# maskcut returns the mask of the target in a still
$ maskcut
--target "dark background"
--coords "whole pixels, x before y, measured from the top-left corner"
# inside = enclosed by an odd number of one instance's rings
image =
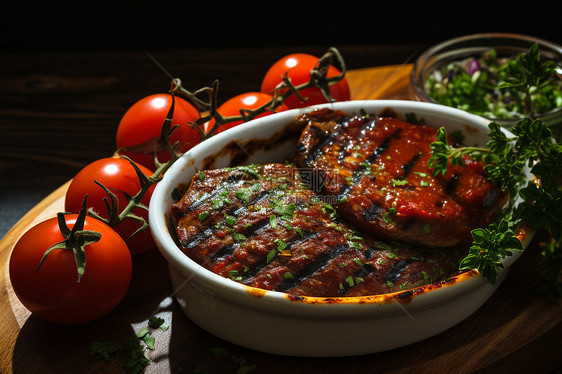
[[[229,48],[299,45],[355,45],[413,43],[431,44],[464,34],[495,31],[523,33],[559,42],[562,38],[562,1],[416,1],[394,0],[385,1],[341,0],[332,1],[254,0],[221,1],[211,0],[157,1],[153,0],[45,1],[38,2],[3,0],[0,10],[1,45],[2,51],[71,50],[161,48]]]
[[[111,139],[116,124],[128,106],[140,97],[166,88],[167,79],[146,56],[147,51],[196,89],[220,78],[223,97],[233,96],[240,89],[256,86],[270,63],[287,53],[298,52],[323,53],[332,45],[354,58],[345,60],[349,69],[414,62],[416,55],[432,45],[460,35],[485,32],[506,32],[527,34],[562,44],[562,1],[527,1],[519,4],[512,1],[377,1],[339,0],[335,2],[319,1],[246,0],[232,1],[201,0],[169,1],[143,0],[55,1],[1,0],[0,5],[0,238],[28,210],[74,175],[83,165],[113,151]],[[78,152],[64,147],[82,145]],[[25,171],[34,163],[32,171]]]

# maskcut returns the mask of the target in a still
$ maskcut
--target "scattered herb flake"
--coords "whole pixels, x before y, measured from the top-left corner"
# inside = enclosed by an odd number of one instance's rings
[[[203,221],[208,217],[210,213],[207,211],[203,211],[205,212],[201,212],[198,217],[199,217],[199,221]]]
[[[277,246],[278,251],[283,251],[287,246],[287,244],[282,240],[278,238],[277,237],[274,241],[274,244],[278,245]]]
[[[235,196],[239,199],[243,201],[244,203],[248,203],[253,194],[253,193],[252,189],[248,188],[242,188],[244,189],[240,189],[235,192]]]
[[[244,234],[236,232],[233,232],[232,235],[233,239],[237,242],[239,242],[247,240],[247,238]]]
[[[392,182],[394,187],[399,186],[403,186],[408,184],[408,181],[406,180],[393,179]]]
[[[277,249],[272,249],[267,255],[266,259],[266,263],[268,263],[272,260],[274,259],[278,252]]]

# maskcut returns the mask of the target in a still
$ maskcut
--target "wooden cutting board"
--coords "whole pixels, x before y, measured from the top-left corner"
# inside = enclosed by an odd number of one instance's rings
[[[156,349],[148,353],[153,362],[146,368],[145,373],[190,373],[198,370],[208,373],[236,373],[241,361],[250,366],[256,366],[248,373],[447,373],[494,372],[551,372],[561,366],[562,304],[537,294],[532,283],[537,280],[536,272],[541,243],[545,236],[541,232],[511,270],[505,282],[487,303],[469,318],[446,332],[422,342],[388,352],[350,358],[290,358],[256,352],[227,343],[209,334],[190,321],[183,313],[174,299],[165,262],[156,250],[135,257],[132,284],[126,297],[118,308],[102,319],[86,325],[73,327],[52,325],[35,318],[19,303],[12,290],[8,273],[9,256],[16,241],[31,226],[62,211],[68,183],[59,188],[28,212],[5,236],[0,243],[0,353],[0,373],[75,373],[124,372],[122,359],[108,363],[96,361],[85,351],[91,341],[110,341],[121,342],[145,326],[152,316],[162,317],[170,327],[167,331],[155,331]],[[353,99],[408,99],[410,65],[396,65],[349,71],[347,75]],[[212,352],[217,348],[226,349],[227,357],[218,358]]]

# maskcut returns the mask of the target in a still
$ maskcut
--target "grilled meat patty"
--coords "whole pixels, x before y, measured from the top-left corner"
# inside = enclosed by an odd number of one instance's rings
[[[176,232],[179,245],[186,255],[209,270],[249,286],[285,292],[297,296],[314,296],[329,297],[374,295],[407,289],[444,279],[456,271],[459,259],[466,253],[422,248],[389,242],[385,243],[363,235],[341,220],[333,207],[308,188],[295,166],[281,164],[271,164],[260,166],[255,165],[202,171],[195,175],[182,199],[172,207],[172,216],[177,223]]]
[[[436,130],[428,126],[412,124],[390,117],[356,115],[348,116],[342,112],[326,109],[313,112],[301,117],[299,121],[306,121],[306,126],[297,146],[297,165],[303,170],[313,170],[316,177],[321,176],[322,180],[312,182],[318,192],[333,196],[337,201],[337,211],[357,228],[387,240],[398,240],[413,244],[437,247],[449,247],[472,241],[470,233],[474,228],[486,226],[495,219],[501,207],[501,193],[483,176],[481,164],[466,158],[464,166],[452,166],[445,175],[433,176],[428,164],[431,153],[430,144],[436,140]]]

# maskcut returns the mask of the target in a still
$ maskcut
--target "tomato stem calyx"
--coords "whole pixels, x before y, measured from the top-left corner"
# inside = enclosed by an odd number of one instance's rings
[[[37,273],[49,254],[55,249],[72,250],[73,252],[77,270],[78,282],[80,282],[85,271],[86,263],[85,247],[98,241],[101,239],[101,233],[94,231],[84,230],[84,225],[86,217],[87,208],[86,203],[88,195],[86,195],[84,199],[83,204],[72,230],[68,227],[64,218],[67,213],[58,213],[57,216],[60,230],[64,240],[53,245],[46,250],[36,270]]]
[[[239,116],[222,116],[218,111],[218,97],[219,81],[215,80],[211,87],[204,87],[194,92],[189,91],[183,87],[180,78],[172,78],[169,92],[172,98],[170,107],[161,127],[160,135],[134,146],[118,149],[115,154],[128,160],[135,169],[140,183],[140,190],[135,196],[131,196],[121,190],[126,197],[128,203],[119,214],[119,200],[113,192],[114,188],[108,188],[95,181],[109,195],[105,199],[107,218],[102,217],[93,210],[88,210],[88,215],[98,219],[112,227],[116,227],[125,219],[129,218],[139,222],[140,226],[127,240],[148,228],[147,221],[131,212],[136,207],[148,210],[140,201],[149,188],[160,181],[164,174],[175,161],[181,157],[182,153],[178,151],[178,144],[172,144],[170,138],[179,126],[172,123],[175,106],[175,96],[182,97],[195,106],[202,116],[188,125],[197,130],[202,141],[212,137],[223,124],[238,121],[248,122],[266,111],[275,111],[291,95],[296,95],[303,103],[308,99],[302,96],[300,91],[309,88],[318,88],[328,102],[334,101],[330,94],[329,86],[344,79],[346,70],[344,59],[335,47],[331,47],[317,62],[314,68],[310,70],[310,80],[296,87],[286,75],[283,80],[272,92],[272,99],[259,107],[251,110],[247,109],[241,110]],[[130,152],[154,154],[154,164],[156,168],[152,176],[148,177],[142,173],[133,160],[119,152],[125,150]],[[328,78],[327,73],[335,59],[340,68],[340,75]],[[171,158],[165,162],[160,162],[157,155],[165,149]],[[204,125],[212,119],[216,120],[214,126],[205,133]],[[206,99],[201,98],[202,94]]]
[[[218,88],[218,81],[214,81],[212,87],[205,87],[195,92],[191,92],[184,88],[179,78],[172,79],[170,93],[180,95],[198,108],[202,116],[191,125],[199,130],[202,140],[207,139],[215,134],[218,129],[224,124],[237,121],[241,121],[246,122],[255,118],[266,111],[275,111],[289,96],[294,95],[302,102],[306,102],[308,98],[302,96],[301,91],[310,88],[318,88],[326,100],[330,102],[336,101],[331,97],[329,86],[335,84],[344,79],[347,69],[343,58],[337,48],[332,47],[322,56],[321,56],[312,70],[310,70],[310,77],[309,81],[295,86],[287,75],[282,77],[282,81],[271,93],[273,98],[261,106],[251,110],[247,109],[240,111],[240,115],[226,117],[217,112],[218,104],[217,96]],[[327,77],[328,70],[335,59],[340,68],[340,74],[332,77]],[[206,134],[201,130],[201,126],[212,119],[215,121],[214,125]],[[208,94],[208,100],[206,101],[198,97],[201,94]]]

